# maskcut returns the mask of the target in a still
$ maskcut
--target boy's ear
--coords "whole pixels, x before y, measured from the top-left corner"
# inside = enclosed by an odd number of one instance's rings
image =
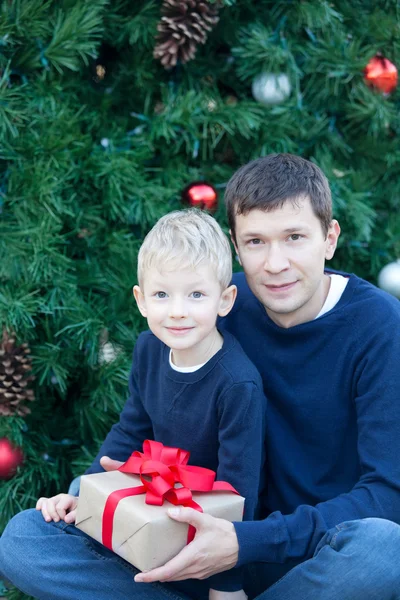
[[[220,301],[220,306],[218,311],[218,315],[222,317],[227,315],[231,310],[234,304],[237,294],[237,288],[235,285],[231,285],[223,291]]]
[[[138,285],[133,286],[133,294],[136,301],[138,307],[143,317],[147,317],[147,313],[145,300],[144,295]]]

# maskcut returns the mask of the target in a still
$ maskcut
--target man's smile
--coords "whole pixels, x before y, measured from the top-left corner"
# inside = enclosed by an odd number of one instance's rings
[[[269,291],[274,292],[278,292],[287,291],[293,288],[297,282],[298,281],[293,281],[295,282],[290,282],[279,284],[264,284],[264,285]]]

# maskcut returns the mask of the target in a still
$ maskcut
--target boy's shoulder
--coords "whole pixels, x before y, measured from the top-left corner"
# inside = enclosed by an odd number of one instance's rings
[[[245,382],[253,382],[258,386],[263,387],[261,376],[259,372],[253,363],[249,358],[236,338],[228,331],[224,330],[222,333],[224,338],[224,344],[221,352],[221,356],[218,362],[219,367],[227,378],[234,384]]]
[[[146,330],[139,334],[134,347],[134,352],[139,355],[144,355],[158,353],[162,352],[164,345],[150,330]]]

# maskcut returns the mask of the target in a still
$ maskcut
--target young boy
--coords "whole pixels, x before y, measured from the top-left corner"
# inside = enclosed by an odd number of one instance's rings
[[[235,301],[237,287],[229,285],[232,275],[231,252],[228,240],[215,220],[204,212],[192,210],[172,212],[160,219],[144,240],[138,256],[138,285],[134,286],[133,293],[141,314],[147,319],[150,330],[140,335],[135,346],[129,385],[130,395],[117,423],[112,428],[87,473],[103,471],[100,460],[105,455],[124,462],[134,450],[141,450],[143,442],[147,438],[190,451],[190,464],[206,467],[216,471],[218,480],[228,481],[246,498],[244,519],[252,519],[256,510],[263,456],[263,422],[266,401],[260,376],[235,339],[227,332],[222,335],[216,327],[217,316],[227,316]],[[241,588],[240,570],[232,570],[209,578],[209,598],[214,600],[247,598]],[[46,521],[62,519],[68,523],[75,522],[77,497],[63,494],[49,499],[40,498],[37,504]],[[185,590],[193,598],[199,597],[199,582],[191,580]],[[107,458],[101,462],[106,467]]]

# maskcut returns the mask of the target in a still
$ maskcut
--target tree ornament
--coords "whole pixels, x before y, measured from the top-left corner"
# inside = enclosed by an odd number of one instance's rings
[[[24,401],[32,401],[35,399],[33,390],[28,388],[28,384],[34,380],[34,376],[29,374],[31,370],[31,365],[30,350],[27,343],[17,346],[15,344],[16,340],[4,330],[2,340],[0,344],[0,416],[24,416],[30,413],[30,409],[22,404]]]
[[[178,61],[185,63],[194,58],[199,44],[205,44],[208,34],[219,20],[218,11],[219,7],[218,3],[212,5],[204,0],[163,0],[161,10],[162,16],[157,28],[159,32],[156,37],[157,42],[153,54],[154,58],[159,59],[164,68],[169,69],[175,66]]]
[[[107,329],[103,329],[100,334],[100,344],[98,357],[98,361],[101,366],[106,363],[110,363],[114,361],[123,353],[123,348],[109,341]]]
[[[366,67],[364,73],[365,80],[367,84],[373,86],[386,94],[391,93],[396,88],[398,81],[398,71],[395,65],[381,54],[377,54],[375,57],[371,58]]]
[[[380,272],[378,276],[378,283],[379,287],[387,292],[400,299],[400,258],[398,260],[385,266]]]
[[[262,104],[267,105],[279,104],[288,98],[291,92],[291,84],[288,76],[284,73],[277,74],[271,73],[261,73],[254,78],[252,85],[252,92],[254,99]]]
[[[182,201],[189,206],[204,209],[210,212],[214,212],[217,207],[217,202],[218,198],[216,189],[208,183],[201,181],[193,182],[186,186],[182,192]]]
[[[22,465],[23,459],[23,455],[22,450],[18,447],[14,445],[6,438],[0,438],[0,480],[4,480],[11,479],[15,473],[18,466]]]

